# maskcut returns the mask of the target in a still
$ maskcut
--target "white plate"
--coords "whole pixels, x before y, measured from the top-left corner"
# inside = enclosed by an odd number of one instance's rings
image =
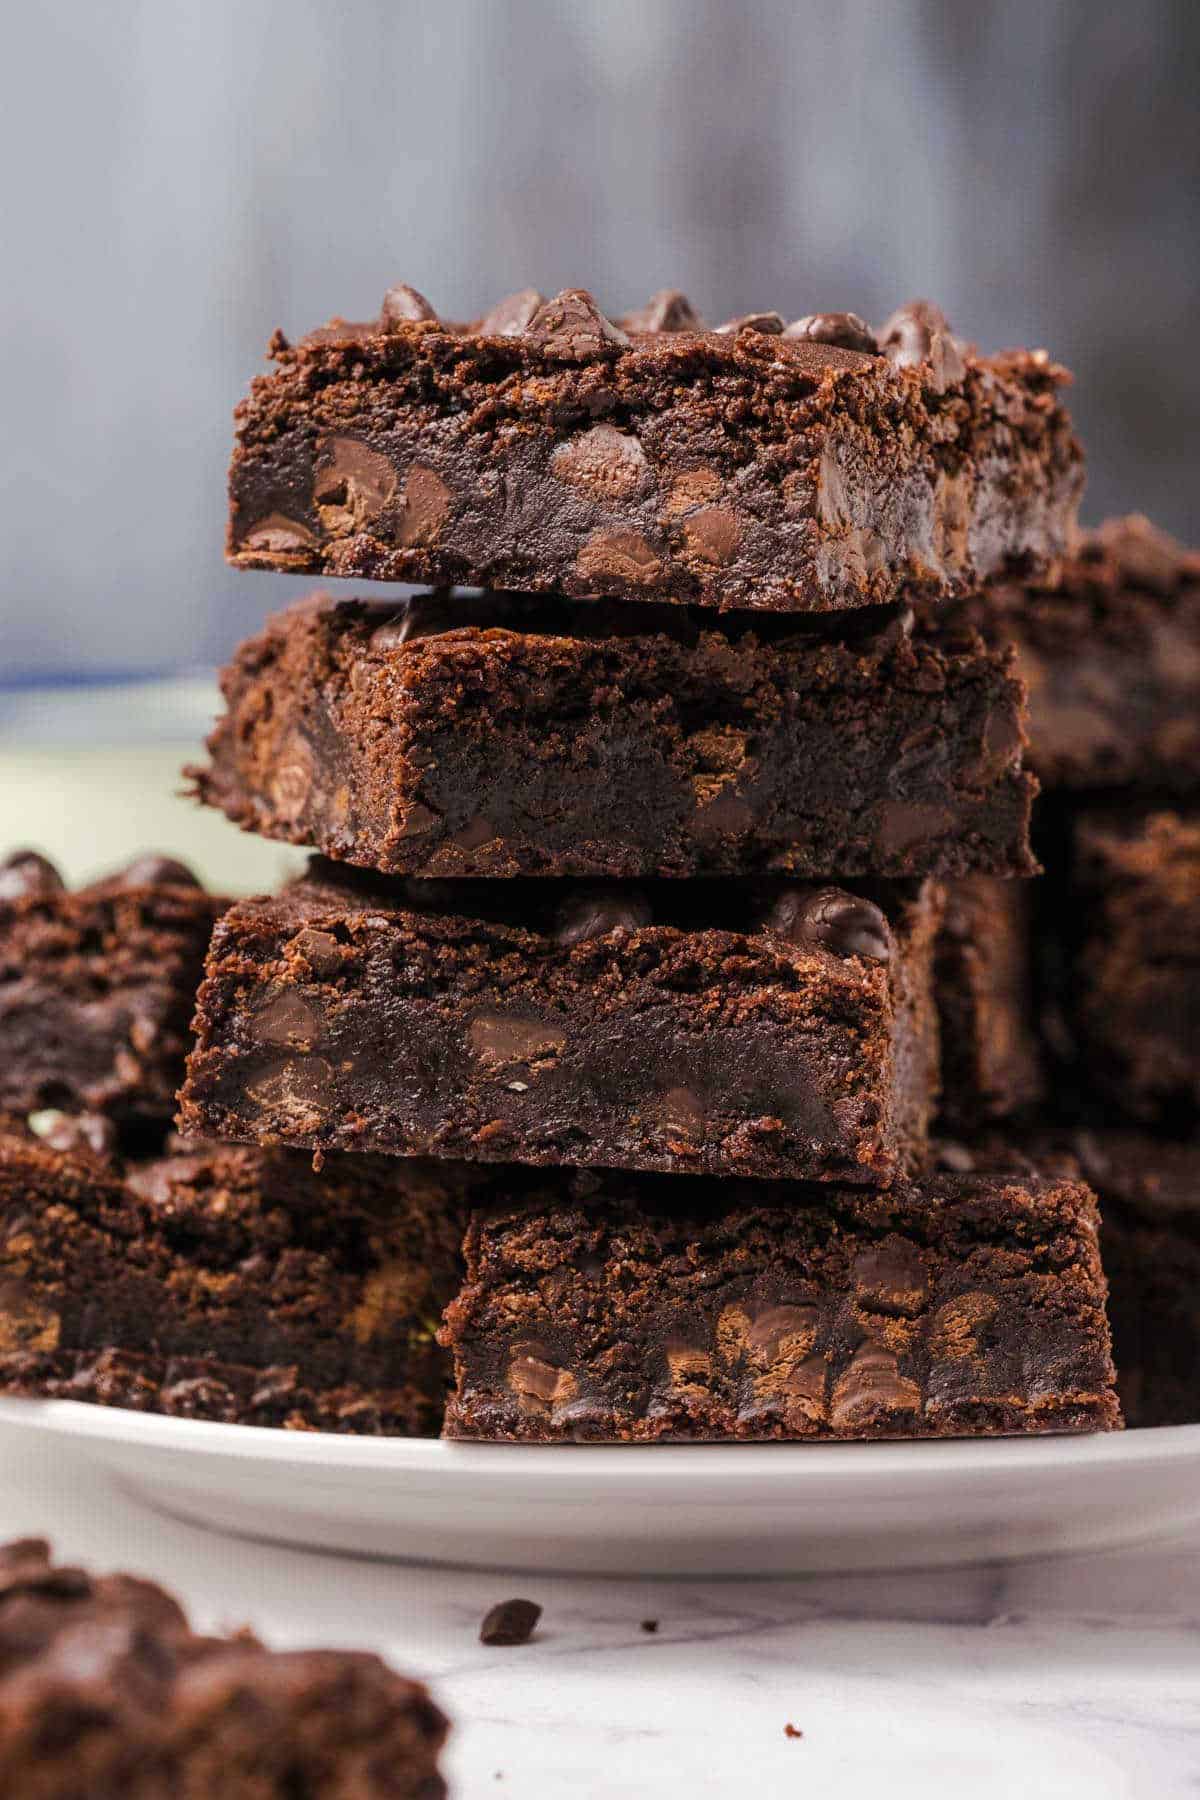
[[[287,1543],[425,1562],[592,1573],[742,1574],[905,1567],[1083,1551],[1141,1540],[1200,1521],[1200,1425],[1095,1437],[906,1444],[735,1446],[495,1446],[298,1433],[165,1418],[68,1402],[0,1399],[0,1433],[18,1454],[23,1434],[47,1435],[106,1469],[123,1488],[152,1505],[205,1526]]]

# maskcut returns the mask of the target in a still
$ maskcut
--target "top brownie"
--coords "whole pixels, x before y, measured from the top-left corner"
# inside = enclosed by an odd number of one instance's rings
[[[1189,551],[1139,515],[1112,519],[1086,535],[1064,567],[1061,584],[1056,589],[1009,587],[973,598],[964,607],[967,618],[995,642],[1015,651],[1018,669],[1029,690],[1029,762],[1047,788],[1075,791],[1134,790],[1150,796],[1183,797],[1200,793],[1200,553]]]
[[[755,314],[707,329],[682,295],[668,292],[614,323],[585,291],[514,295],[468,326],[442,321],[411,287],[387,293],[377,321],[330,324],[292,345],[278,332],[270,345],[276,370],[256,380],[239,410],[231,476],[230,560],[244,567],[782,611],[827,611],[919,595],[944,599],[1001,574],[1045,572],[1069,547],[1082,479],[1082,454],[1059,396],[1067,377],[1041,350],[982,356],[953,336],[938,308],[920,301],[899,310],[876,335],[853,314],[816,314],[785,325],[779,314]]]

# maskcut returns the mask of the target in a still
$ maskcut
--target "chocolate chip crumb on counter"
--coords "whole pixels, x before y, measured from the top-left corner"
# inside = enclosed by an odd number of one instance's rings
[[[393,600],[311,598],[278,615],[241,647],[222,679],[227,710],[209,741],[210,763],[190,771],[198,797],[250,830],[386,873],[438,876],[696,876],[774,871],[808,877],[1032,874],[1028,829],[1035,784],[1022,765],[1024,697],[1007,652],[987,648],[974,630],[942,622],[938,609],[873,608],[814,619],[515,594],[439,595]]]
[[[276,897],[235,903],[217,929],[198,1003],[195,1043],[181,1100],[181,1129],[194,1136],[487,1161],[579,1165],[885,1183],[920,1161],[935,1095],[937,1054],[930,968],[942,897],[935,883],[828,885],[743,881],[584,884],[552,881],[392,882],[315,860],[309,874]]]
[[[947,598],[1002,573],[1051,569],[1069,548],[1082,480],[1082,456],[1060,396],[1067,377],[1042,350],[982,356],[955,336],[937,306],[921,301],[899,309],[876,333],[852,313],[810,313],[788,324],[779,312],[746,313],[709,330],[683,295],[668,290],[622,318],[608,318],[586,290],[514,294],[468,325],[446,321],[411,287],[392,287],[374,321],[335,321],[292,344],[276,333],[273,372],[257,379],[239,409],[231,473],[228,555],[239,567],[700,604],[721,609],[816,612],[892,602],[903,594]]]
[[[14,1800],[97,1800],[121,1794],[152,1800],[207,1796],[230,1800],[296,1800],[301,1794],[339,1800],[440,1800],[447,1790],[437,1765],[449,1723],[422,1684],[398,1674],[373,1653],[327,1649],[272,1651],[246,1632],[230,1637],[197,1635],[174,1597],[152,1582],[125,1574],[94,1576],[81,1568],[55,1564],[45,1541],[27,1538],[0,1547],[0,1791]]]
[[[529,1641],[542,1615],[541,1605],[525,1599],[516,1598],[495,1604],[486,1614],[480,1626],[479,1639],[485,1645],[507,1647],[521,1645]]]
[[[825,1184],[801,1197],[785,1185],[589,1172],[558,1181],[553,1201],[536,1193],[476,1212],[467,1233],[467,1282],[448,1310],[444,1339],[455,1355],[456,1386],[447,1411],[447,1436],[508,1442],[914,1438],[1109,1430],[1119,1426],[1094,1196],[1082,1179],[1014,1173],[928,1177],[877,1194]]]

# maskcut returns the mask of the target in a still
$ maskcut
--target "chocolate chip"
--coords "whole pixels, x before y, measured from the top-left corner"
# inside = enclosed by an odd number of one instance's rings
[[[436,321],[437,315],[423,295],[409,285],[401,283],[390,288],[385,295],[380,310],[380,324],[386,327],[405,322]]]
[[[891,936],[885,914],[871,901],[837,888],[794,888],[781,893],[768,915],[766,927],[793,942],[819,945],[839,956],[856,956],[883,962],[889,961],[891,951]]]
[[[911,637],[915,623],[915,615],[911,606],[871,609],[885,615],[879,624],[860,641],[861,648],[873,655],[882,657],[890,654]]]
[[[189,867],[180,861],[163,855],[151,853],[137,859],[113,877],[114,883],[125,888],[133,888],[163,886],[184,886],[198,889],[202,884]]]
[[[940,391],[964,378],[965,366],[960,348],[943,313],[933,302],[917,300],[905,304],[894,312],[877,334],[880,349],[898,368],[928,363],[932,370],[935,387]]]
[[[555,935],[557,942],[566,947],[616,931],[633,931],[649,925],[652,915],[649,902],[638,889],[617,891],[591,890],[576,893],[560,909],[556,920]]]
[[[968,1174],[973,1172],[976,1166],[974,1154],[964,1145],[953,1141],[945,1141],[937,1147],[936,1156],[937,1166],[952,1173]]]
[[[12,854],[0,864],[0,901],[10,901],[22,898],[45,897],[64,890],[64,883],[54,865],[37,851],[21,850]]]
[[[715,328],[718,334],[737,334],[745,330],[774,335],[782,334],[784,330],[784,320],[778,312],[760,312],[741,315],[729,320]]]
[[[811,314],[796,320],[785,328],[784,336],[833,346],[869,354],[879,354],[879,348],[874,334],[859,316],[851,312]]]
[[[532,1601],[516,1598],[497,1604],[488,1611],[481,1624],[479,1636],[482,1643],[491,1646],[512,1646],[527,1643],[542,1614],[542,1608]]]
[[[645,1633],[650,1634],[654,1634],[658,1632],[659,1621],[656,1619],[643,1619],[640,1624],[640,1630]]]
[[[396,616],[377,627],[371,636],[370,645],[375,651],[390,651],[416,640],[437,635],[462,627],[466,622],[464,611],[447,591],[435,591],[411,596],[401,601]]]
[[[519,336],[527,331],[540,308],[545,304],[543,296],[536,289],[527,288],[504,298],[491,308],[478,323],[477,331],[481,336]]]
[[[587,290],[575,289],[561,292],[538,308],[528,327],[528,335],[538,342],[544,354],[553,361],[584,362],[615,353],[628,345],[628,338],[600,312],[592,295]]]
[[[27,1122],[30,1131],[51,1148],[66,1153],[84,1151],[107,1157],[114,1153],[117,1145],[117,1132],[112,1122],[101,1115],[87,1113],[74,1116],[55,1109],[47,1109],[29,1115]]]
[[[703,322],[685,295],[677,290],[665,289],[657,292],[646,305],[626,315],[622,321],[625,330],[632,333],[646,333],[696,331],[703,330]]]

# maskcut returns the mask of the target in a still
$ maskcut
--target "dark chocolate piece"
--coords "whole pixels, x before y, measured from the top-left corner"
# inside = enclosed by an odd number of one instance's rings
[[[467,1285],[448,1311],[444,1339],[454,1349],[457,1385],[446,1416],[448,1436],[511,1441],[933,1437],[1114,1429],[1118,1424],[1093,1195],[1082,1182],[1025,1175],[940,1176],[875,1194],[831,1185],[802,1191],[755,1183],[593,1173],[559,1181],[552,1197],[530,1193],[476,1213],[467,1232]]]
[[[888,1181],[921,1154],[936,1082],[936,1032],[929,977],[941,896],[930,884],[877,885],[843,903],[871,902],[868,956],[815,941],[793,943],[763,925],[780,883],[666,882],[611,888],[616,929],[563,942],[560,921],[579,893],[571,884],[545,881],[389,883],[314,860],[310,876],[279,895],[233,905],[217,932],[198,1004],[196,1041],[181,1102],[181,1129],[194,1135],[498,1161],[581,1164],[870,1182]],[[891,944],[887,961],[876,955],[881,930]],[[644,898],[652,922],[637,924]]]
[[[479,1636],[481,1642],[490,1646],[514,1646],[528,1642],[542,1614],[542,1606],[527,1600],[518,1598],[499,1603],[491,1608],[482,1621]]]
[[[1034,872],[1027,833],[1034,781],[1022,768],[1023,694],[1004,653],[986,650],[978,635],[888,607],[821,620],[721,617],[683,608],[514,596],[430,595],[403,602],[306,602],[274,618],[241,648],[222,680],[228,709],[209,740],[210,764],[190,771],[198,796],[250,830],[309,845],[339,859],[392,874],[681,876],[775,870],[807,877]]]
[[[779,313],[746,313],[713,331],[700,330],[683,297],[665,293],[618,328],[585,290],[570,289],[530,309],[535,295],[516,296],[472,327],[408,316],[358,326],[338,321],[291,346],[280,334],[271,344],[277,370],[255,381],[237,416],[227,554],[237,565],[353,576],[782,612],[818,612],[890,602],[907,593],[946,599],[1003,574],[1051,569],[1069,547],[1082,479],[1082,456],[1059,395],[1067,376],[1040,350],[985,358],[963,352],[934,308],[889,320],[882,356],[861,324],[819,322],[789,336]],[[843,348],[849,334],[869,348]]]

